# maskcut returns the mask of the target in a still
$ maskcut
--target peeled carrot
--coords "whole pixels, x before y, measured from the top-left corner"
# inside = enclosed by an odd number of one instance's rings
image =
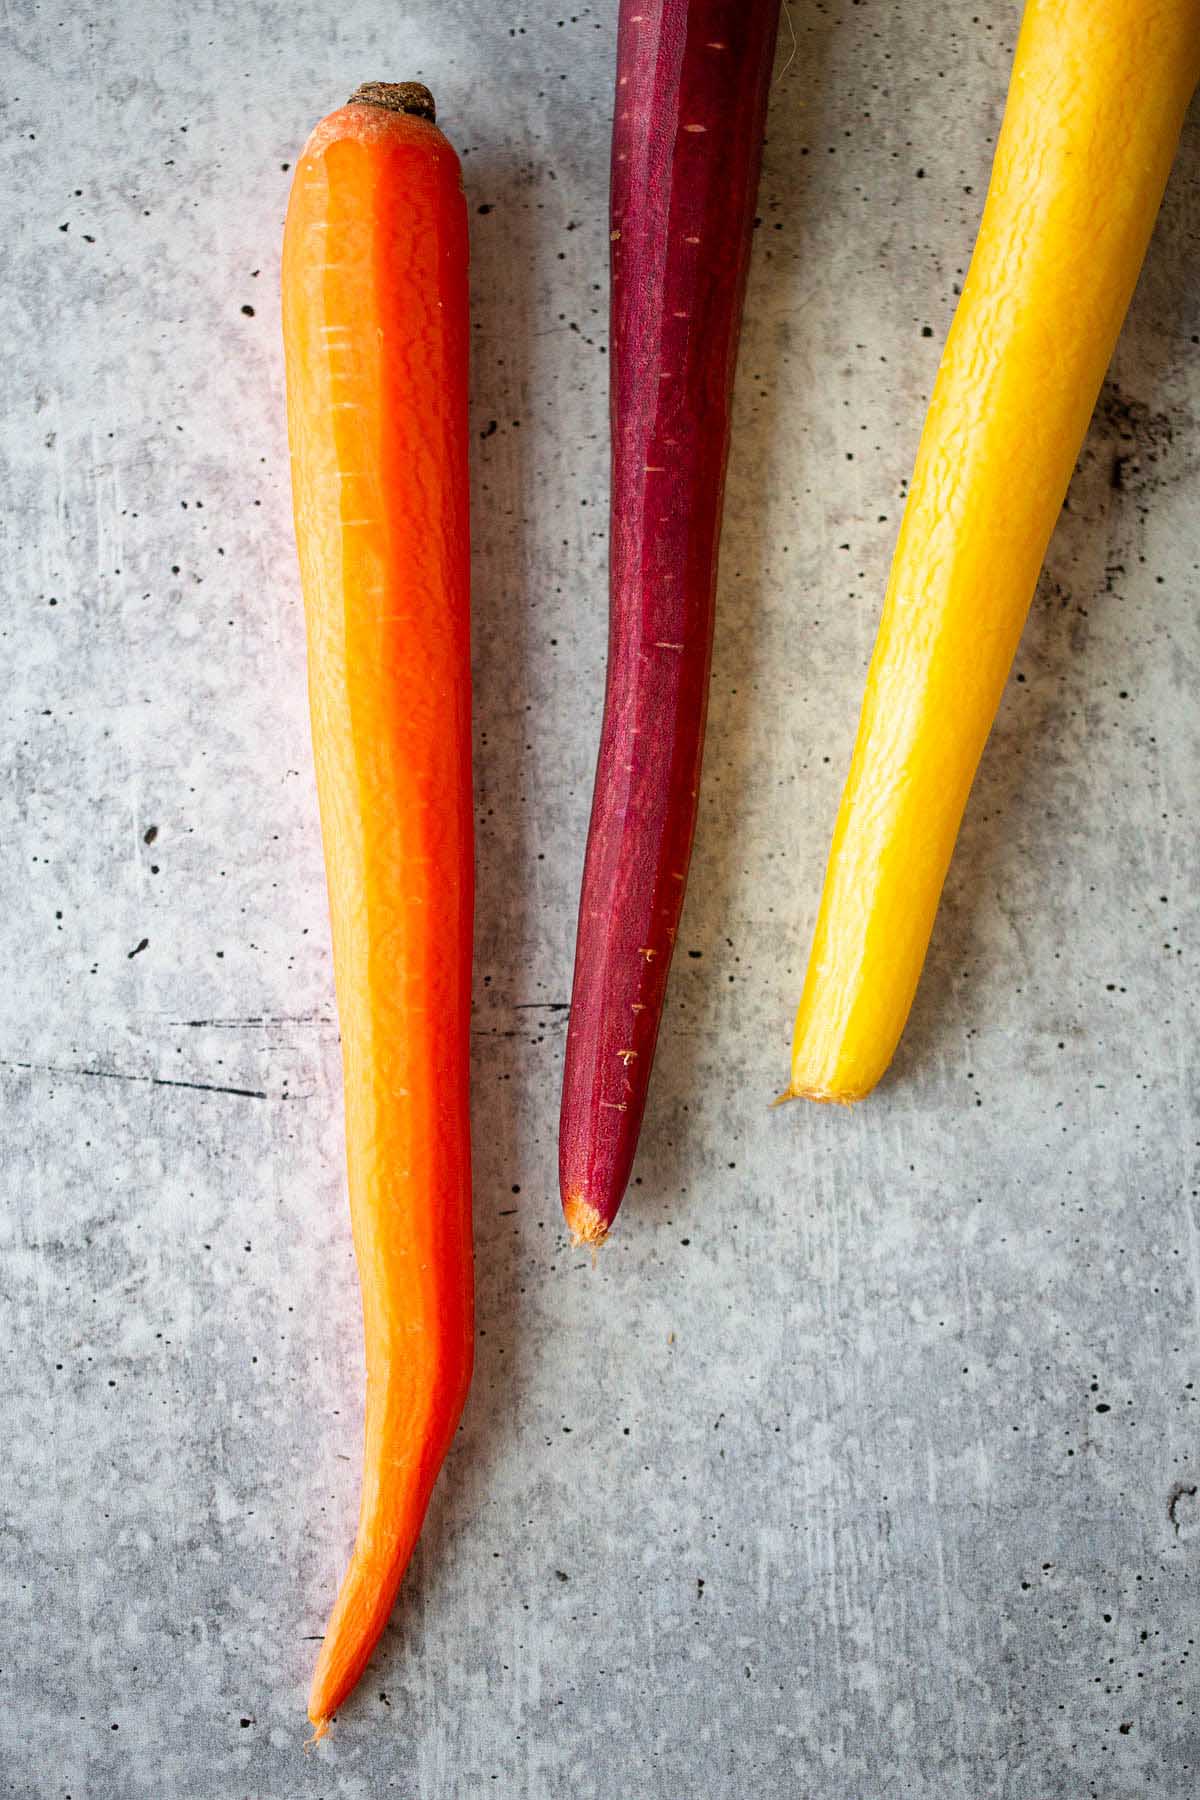
[[[983,219],[925,424],[869,674],[853,761],[839,811],[793,1044],[790,1096],[850,1103],[872,1089],[893,1055],[911,1005],[969,790],[1007,678],[1049,540],[1146,250],[1190,96],[1200,78],[1200,0],[1027,0]]]
[[[349,1198],[362,1293],[367,1377],[361,1507],[355,1548],[330,1619],[313,1679],[308,1711],[319,1738],[361,1674],[387,1619],[465,1400],[472,1366],[473,1322],[468,1071],[473,872],[470,716],[467,440],[467,225],[458,158],[435,124],[432,97],[417,84],[369,85],[318,125],[296,166],[283,251],[283,311],[296,530],[306,611],[313,741],[325,852],[343,1058]]]
[[[603,1243],[625,1193],[638,1141],[694,835],[711,653],[718,546],[733,384],[779,0],[621,0],[611,188],[611,359],[612,473],[609,658],[605,706],[581,896],[560,1125],[560,1183],[565,1217],[577,1242]]]

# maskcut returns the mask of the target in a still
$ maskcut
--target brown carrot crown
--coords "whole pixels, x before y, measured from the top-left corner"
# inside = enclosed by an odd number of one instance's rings
[[[348,104],[362,103],[422,117],[436,123],[436,109],[433,95],[427,87],[417,82],[386,83],[382,82],[370,82],[360,85],[351,96]]]

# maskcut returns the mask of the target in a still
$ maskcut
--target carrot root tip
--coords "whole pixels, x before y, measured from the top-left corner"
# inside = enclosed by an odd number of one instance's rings
[[[864,1092],[857,1091],[835,1090],[828,1087],[815,1084],[797,1085],[793,1083],[771,1103],[772,1109],[797,1099],[803,1099],[820,1104],[829,1104],[851,1107],[865,1097]]]
[[[609,1227],[595,1206],[578,1196],[569,1196],[564,1203],[564,1215],[572,1237],[573,1246],[577,1248],[585,1246],[591,1249],[594,1263],[596,1252],[607,1238]]]
[[[324,1738],[329,1731],[332,1722],[329,1717],[320,1717],[310,1720],[313,1726],[312,1736],[305,1743],[305,1751],[310,1751]]]

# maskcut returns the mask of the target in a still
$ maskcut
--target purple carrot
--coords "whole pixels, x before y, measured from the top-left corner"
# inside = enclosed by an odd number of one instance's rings
[[[695,825],[712,644],[717,555],[735,364],[780,0],[620,0],[611,185],[611,371],[612,471],[609,656],[604,714],[582,888],[560,1126],[560,1181],[565,1218],[577,1242],[603,1243],[623,1198],[635,1155],[684,893]]]

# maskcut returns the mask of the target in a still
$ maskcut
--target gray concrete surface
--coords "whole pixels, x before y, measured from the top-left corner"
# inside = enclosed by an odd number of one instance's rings
[[[776,80],[738,394],[701,832],[636,1188],[598,1270],[565,1246],[554,1185],[555,1123],[574,919],[601,689],[605,610],[607,137],[615,7],[233,0],[10,4],[5,8],[3,610],[0,620],[0,1090],[0,1388],[5,1450],[0,1618],[0,1791],[41,1800],[307,1800],[307,1796],[612,1800],[1037,1800],[1192,1795],[1198,1782],[1200,1306],[1196,1029],[1200,129],[1194,119],[971,806],[913,1021],[891,1080],[856,1113],[766,1108],[786,1076],[790,1024],[906,474],[981,203],[1018,15],[1010,0],[972,16],[939,0],[792,5]],[[276,274],[289,167],[311,123],[365,77],[425,78],[464,157],[473,224],[479,907],[475,1090],[480,1364],[471,1402],[401,1604],[361,1691],[319,1753],[304,1757],[303,1699],[315,1646],[353,1530],[362,1355],[342,1182],[337,1053],[283,430]]]

